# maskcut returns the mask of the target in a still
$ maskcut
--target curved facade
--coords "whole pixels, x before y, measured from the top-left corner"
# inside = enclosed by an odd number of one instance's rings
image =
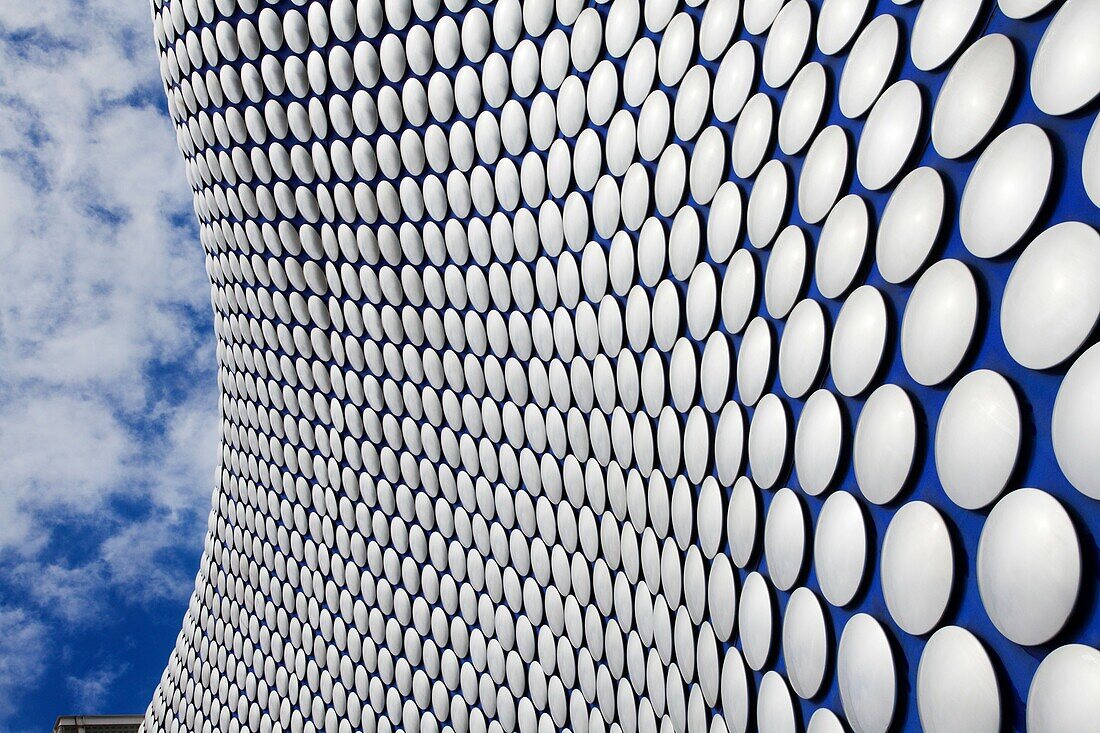
[[[145,732],[416,731],[828,732],[1100,731],[1096,537],[1100,526],[1100,123],[1100,3],[1095,0],[610,0],[153,0],[153,24],[170,109],[194,194],[215,312],[223,434],[206,546],[182,631],[145,718]]]

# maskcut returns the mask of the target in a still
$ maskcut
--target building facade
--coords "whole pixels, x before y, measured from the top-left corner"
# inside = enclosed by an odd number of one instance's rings
[[[1096,536],[1100,526],[1100,131],[1100,1],[1084,0],[152,0],[152,20],[167,97],[194,198],[212,291],[221,396],[221,447],[202,563],[177,643],[144,720],[145,733],[420,731],[788,732],[1100,731]]]

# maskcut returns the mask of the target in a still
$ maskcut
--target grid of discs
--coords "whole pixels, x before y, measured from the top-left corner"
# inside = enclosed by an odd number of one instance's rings
[[[1095,571],[1081,546],[1095,544],[1100,494],[1100,234],[1100,123],[1089,128],[1100,86],[1100,4],[1092,0],[687,0],[167,0],[152,0],[155,39],[212,281],[222,421],[217,483],[203,560],[179,639],[148,711],[145,731],[593,731],[652,732],[999,731],[1022,699],[1029,731],[1094,731],[1100,719],[1100,652],[1082,642],[1095,635]]]

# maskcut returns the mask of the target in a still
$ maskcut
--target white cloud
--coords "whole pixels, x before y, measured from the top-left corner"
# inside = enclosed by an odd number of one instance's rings
[[[0,607],[0,674],[0,718],[10,715],[14,710],[19,691],[23,688],[27,681],[36,679],[43,671],[47,637],[48,633],[46,626],[22,609]]]
[[[83,674],[79,676],[69,676],[66,681],[82,711],[86,713],[93,713],[102,709],[103,702],[112,687],[122,674],[128,669],[128,665],[115,663]]]
[[[0,467],[0,630],[0,725],[16,712],[18,700],[57,656],[51,648],[62,628],[86,626],[108,612],[91,587],[142,599],[179,598],[181,613],[201,547],[216,457],[216,388],[208,287],[188,189],[172,126],[165,114],[147,2],[139,0],[56,0],[0,4],[0,205]],[[101,699],[114,680],[103,676],[72,674],[71,694]],[[83,540],[78,550],[64,539],[75,527]]]
[[[155,370],[185,370],[205,379],[193,388],[213,393],[212,354],[207,329],[208,291],[194,228],[171,223],[190,220],[191,205],[170,123],[163,115],[146,5],[139,2],[123,2],[7,3],[0,10],[0,52],[7,61],[0,69],[0,118],[13,124],[0,125],[0,231],[0,258],[4,263],[4,297],[0,302],[0,349],[5,355],[5,370],[0,376],[0,428],[4,454],[3,512],[26,521],[1,523],[10,531],[0,531],[0,549],[38,548],[32,535],[53,504],[62,511],[95,512],[126,484],[147,484],[151,477],[133,474],[148,459],[164,460],[151,454],[145,431],[171,432],[175,406],[185,401],[195,410],[200,397],[159,394]],[[211,415],[212,393],[201,407]],[[209,475],[200,493],[208,494]],[[204,460],[212,468],[212,452]]]
[[[38,520],[49,520],[51,512],[82,513],[93,511],[98,507],[104,493],[124,479],[125,467],[135,448],[117,416],[93,399],[59,393],[46,393],[14,396],[0,408],[0,436],[5,450],[3,507],[4,515],[30,514],[26,521],[7,521],[0,523],[0,545],[26,554],[39,552],[43,544]]]

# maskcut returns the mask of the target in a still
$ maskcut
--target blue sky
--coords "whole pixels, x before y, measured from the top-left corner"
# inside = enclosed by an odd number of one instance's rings
[[[197,569],[213,481],[217,428],[215,360],[208,287],[188,187],[164,105],[146,0],[52,0],[0,4],[0,347],[0,733],[48,730],[57,714],[144,711],[175,639]]]

